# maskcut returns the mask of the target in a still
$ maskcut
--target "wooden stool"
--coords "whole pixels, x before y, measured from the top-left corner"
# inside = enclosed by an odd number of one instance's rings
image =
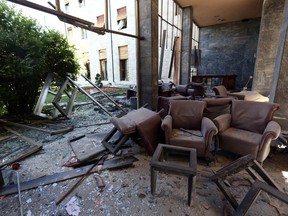
[[[187,176],[188,178],[188,205],[191,206],[192,204],[192,197],[195,196],[195,188],[197,169],[197,158],[196,149],[176,146],[169,145],[163,144],[158,144],[158,145],[153,155],[152,159],[150,163],[151,179],[151,192],[154,196],[156,192],[156,187],[157,175],[158,171],[163,171],[174,174],[178,175]],[[167,161],[168,153],[189,153],[189,165],[185,166],[184,164],[174,163],[171,161]]]

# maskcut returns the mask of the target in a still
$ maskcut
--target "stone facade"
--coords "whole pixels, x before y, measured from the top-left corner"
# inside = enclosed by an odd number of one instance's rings
[[[279,33],[281,24],[284,5],[284,0],[275,1],[271,0],[265,0],[263,6],[261,24],[259,36],[259,40],[257,54],[257,59],[255,68],[255,72],[253,82],[253,89],[258,91],[265,95],[269,95],[272,87],[272,82],[275,64],[276,54],[278,46],[279,38]]]
[[[223,75],[237,75],[236,82],[236,88],[241,89],[245,86],[250,76],[254,74],[255,59],[256,55],[260,23],[260,19],[255,19],[244,22],[236,22],[211,26],[200,29],[200,37],[201,61],[201,66],[198,67],[198,75],[212,74]],[[249,83],[248,88],[251,87],[251,83]]]

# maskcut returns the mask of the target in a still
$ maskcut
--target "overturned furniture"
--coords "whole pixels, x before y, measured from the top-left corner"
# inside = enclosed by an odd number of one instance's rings
[[[103,112],[109,116],[113,115],[103,105],[84,89],[81,87],[73,80],[70,77],[66,76],[66,78],[62,78],[63,80],[62,84],[59,86],[59,90],[56,92],[51,91],[50,89],[52,86],[50,85],[55,83],[53,81],[54,79],[54,74],[49,73],[47,77],[43,86],[36,105],[34,109],[33,114],[43,117],[50,118],[56,118],[59,112],[67,118],[71,117],[74,104],[78,92],[80,92],[86,96],[91,100],[93,104],[98,106]],[[111,97],[98,87],[89,80],[88,78],[83,75],[81,75],[85,80],[103,96],[107,99],[120,110],[127,112],[121,106],[114,101]],[[42,112],[48,93],[52,94],[54,98],[53,99],[52,104],[56,109],[50,116]],[[62,100],[64,96],[68,96],[68,102]]]
[[[278,138],[282,129],[279,124],[273,120],[274,113],[279,109],[279,105],[274,103],[259,102],[239,100],[232,100],[231,113],[221,115],[215,118],[214,121],[218,129],[218,142],[219,148],[242,156],[249,154],[253,155],[254,159],[261,163],[266,159],[270,151],[270,145],[271,141]]]
[[[121,117],[117,117],[115,116],[110,118],[111,123],[115,126],[113,128],[103,140],[102,143],[112,154],[115,154],[124,143],[131,137],[137,133],[139,135],[146,150],[149,155],[152,155],[154,152],[158,143],[160,142],[162,137],[161,132],[161,119],[159,114],[146,108],[142,107],[142,108],[132,111]],[[112,137],[116,135],[117,133],[121,136],[114,142],[109,141]]]
[[[232,163],[224,167],[217,171],[214,175],[209,178],[216,183],[218,187],[235,210],[235,213],[232,215],[245,215],[251,206],[257,198],[261,191],[264,191],[287,204],[288,204],[288,194],[284,193],[283,191],[277,184],[269,175],[258,162],[254,159],[252,155],[245,155],[238,159]],[[227,178],[235,174],[245,170],[255,181],[248,192],[242,200],[240,204],[237,201],[233,194],[229,191],[225,185],[225,182]]]
[[[204,98],[205,96],[205,90],[204,83],[202,83],[190,82],[189,84],[185,85],[176,85],[175,88],[175,92],[183,96],[189,96],[194,100],[200,98]]]
[[[212,89],[215,93],[216,98],[226,98],[228,97],[241,100],[244,100],[245,96],[239,93],[232,93],[228,92],[225,86],[221,85],[217,86],[214,86]]]

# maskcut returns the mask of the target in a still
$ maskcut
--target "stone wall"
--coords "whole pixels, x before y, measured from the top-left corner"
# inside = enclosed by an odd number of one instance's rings
[[[257,48],[260,23],[260,19],[255,19],[244,22],[236,22],[225,24],[206,27],[200,29],[200,48],[202,52],[201,65],[198,69],[198,74],[201,75],[209,74],[226,75],[237,75],[236,82],[236,88],[241,89],[245,86],[250,76],[254,74],[255,60]],[[247,86],[251,88],[252,82]]]
[[[282,21],[282,17],[284,5],[285,0],[276,0],[278,1],[270,0],[265,0],[263,5],[261,25],[260,28],[258,49],[257,52],[257,57],[255,69],[255,75],[253,81],[253,90],[256,90],[261,93],[265,95],[269,95],[272,87],[272,82],[275,64],[276,54],[278,48],[279,34],[280,28]]]

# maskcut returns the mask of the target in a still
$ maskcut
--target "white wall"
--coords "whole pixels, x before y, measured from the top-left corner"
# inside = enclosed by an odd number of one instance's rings
[[[136,84],[136,39],[129,37],[116,34],[106,33],[103,35],[99,35],[96,33],[88,31],[88,38],[84,40],[81,39],[81,29],[79,28],[72,27],[73,31],[73,38],[69,39],[78,47],[78,55],[81,63],[81,56],[83,52],[89,52],[91,76],[91,79],[94,83],[96,74],[101,72],[100,71],[99,50],[106,49],[107,57],[107,65],[108,81],[103,81],[104,84],[127,85]],[[135,0],[118,0],[116,1],[110,0],[111,6],[109,13],[111,12],[111,25],[110,22],[110,17],[108,16],[109,29],[135,35],[136,34],[135,27],[136,20],[135,9]],[[69,0],[69,14],[92,22],[97,24],[97,16],[105,14],[105,1],[103,0],[98,1],[90,0],[85,0],[85,6],[80,8],[79,5],[78,0]],[[128,45],[128,61],[129,81],[120,81],[119,54],[118,47]],[[127,6],[127,29],[117,30],[117,9]],[[111,40],[113,44],[113,48],[111,50]],[[85,74],[85,71],[81,72]]]

